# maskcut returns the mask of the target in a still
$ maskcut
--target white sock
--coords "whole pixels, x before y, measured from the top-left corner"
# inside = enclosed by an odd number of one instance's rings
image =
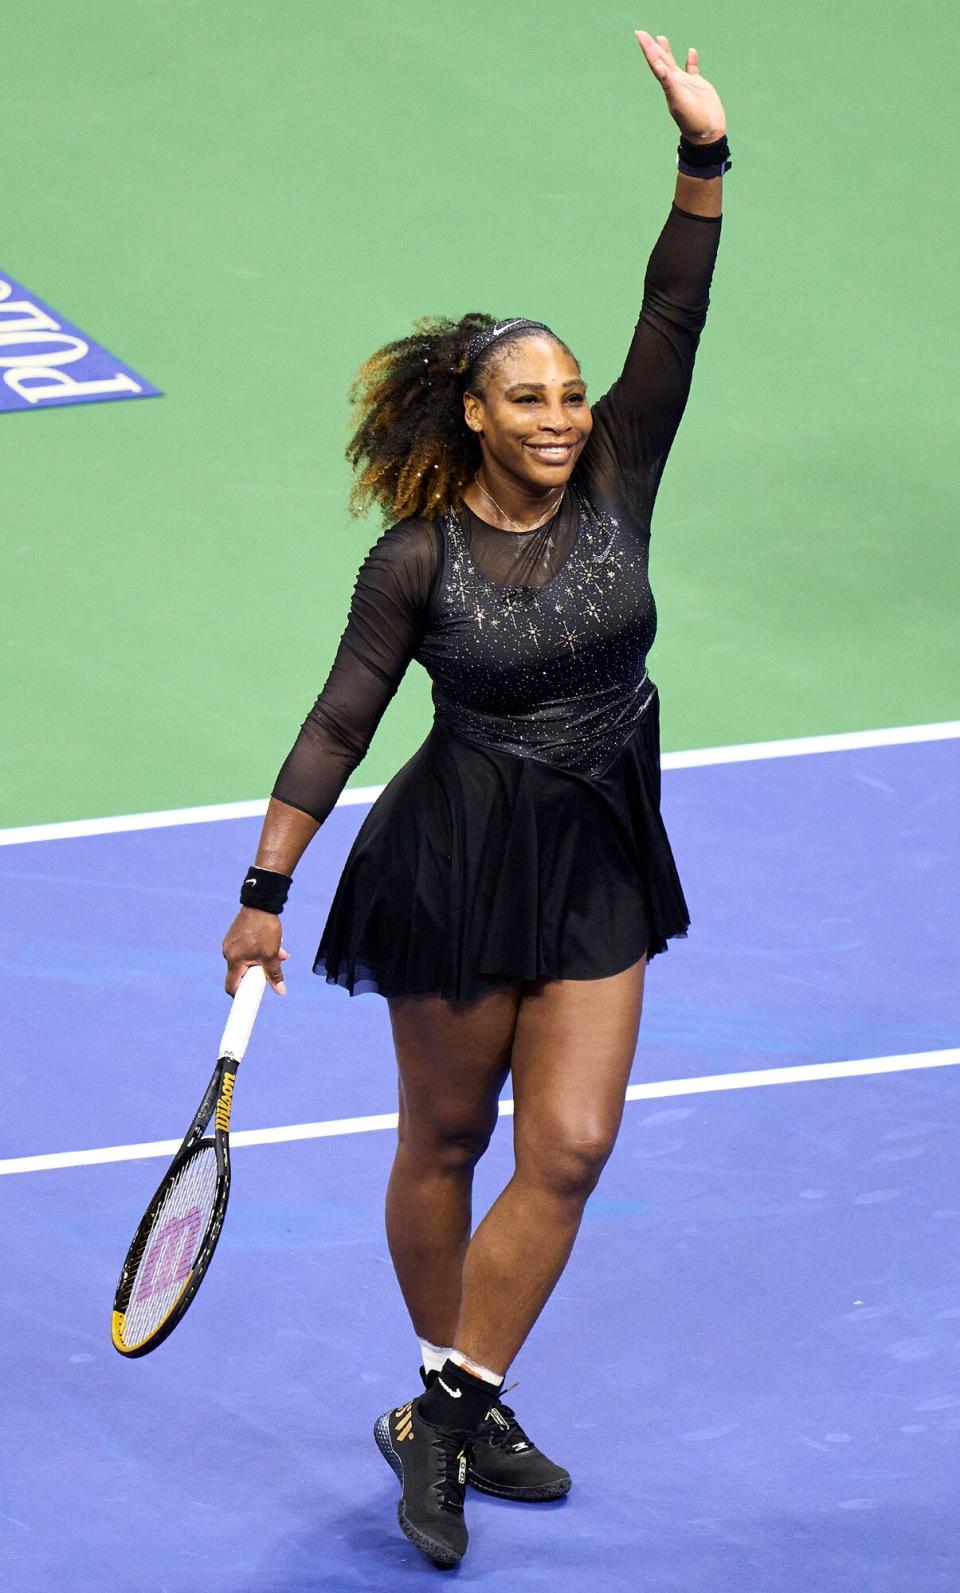
[[[447,1358],[451,1356],[453,1352],[449,1347],[440,1347],[421,1339],[419,1341],[424,1371],[428,1374],[432,1369],[440,1373]]]
[[[503,1376],[495,1373],[476,1362],[455,1349],[451,1349],[447,1353],[454,1362],[475,1376],[499,1388],[504,1380]]]

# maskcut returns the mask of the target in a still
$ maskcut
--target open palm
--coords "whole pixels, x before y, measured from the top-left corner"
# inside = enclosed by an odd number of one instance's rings
[[[654,74],[663,88],[670,113],[685,136],[694,142],[707,143],[720,138],[726,130],[725,112],[716,89],[700,75],[697,49],[690,47],[683,69],[678,65],[670,49],[669,39],[665,35],[653,36],[643,30],[635,30],[636,37]]]

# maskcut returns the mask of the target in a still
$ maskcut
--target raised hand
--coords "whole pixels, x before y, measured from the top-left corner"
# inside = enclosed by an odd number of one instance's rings
[[[664,91],[670,113],[685,136],[693,142],[708,143],[719,139],[726,130],[725,112],[716,89],[700,75],[697,49],[690,47],[683,69],[679,67],[670,49],[669,39],[664,35],[652,36],[643,30],[635,30],[635,34],[650,67]]]

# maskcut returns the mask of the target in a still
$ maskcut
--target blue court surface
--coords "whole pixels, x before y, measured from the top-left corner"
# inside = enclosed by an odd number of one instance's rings
[[[572,1261],[508,1377],[511,1401],[534,1438],[575,1475],[572,1493],[558,1505],[513,1505],[469,1493],[470,1552],[451,1580],[470,1588],[719,1593],[955,1593],[960,1586],[960,1060],[957,834],[960,741],[945,739],[664,770],[664,809],[694,925],[650,966],[634,1084],[620,1140],[588,1209]],[[208,1075],[227,1008],[220,947],[261,822],[250,818],[3,847],[6,982],[2,1191],[4,1424],[0,1585],[14,1593],[297,1593],[437,1586],[441,1577],[397,1531],[395,1480],[371,1440],[376,1415],[418,1392],[417,1348],[390,1266],[381,1218],[393,1133],[351,1120],[396,1110],[387,1004],[325,985],[309,968],[339,867],[366,809],[347,805],[333,812],[303,861],[285,918],[289,997],[267,995],[236,1087],[235,1131],[312,1123],[304,1137],[237,1145],[228,1223],[209,1276],[183,1324],[151,1357],[124,1363],[109,1343],[110,1311],[119,1262],[168,1155],[135,1147],[180,1138]],[[478,1173],[478,1214],[510,1175],[509,1115]],[[36,1165],[19,1159],[105,1149],[87,1165]]]

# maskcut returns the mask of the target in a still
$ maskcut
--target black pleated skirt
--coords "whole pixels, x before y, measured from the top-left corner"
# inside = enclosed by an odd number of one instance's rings
[[[659,695],[657,691],[625,746],[601,776],[584,775],[468,741],[435,722],[425,741],[385,787],[364,820],[347,857],[321,937],[313,971],[354,994],[373,992],[386,996],[432,992],[465,1001],[508,979],[602,978],[667,949],[667,939],[685,936],[690,923],[687,908],[661,812]]]

